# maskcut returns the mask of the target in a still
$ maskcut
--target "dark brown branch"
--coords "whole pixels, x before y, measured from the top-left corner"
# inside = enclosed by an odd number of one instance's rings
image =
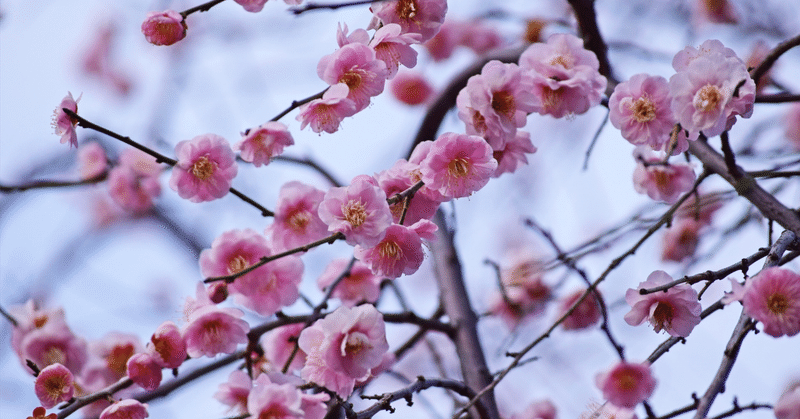
[[[77,398],[71,401],[62,411],[58,413],[57,419],[64,419],[81,408],[96,401],[113,396],[117,392],[133,385],[133,381],[129,377],[124,377],[117,382],[101,390],[83,397]]]
[[[775,94],[763,94],[757,95],[755,99],[755,103],[777,103],[800,102],[800,94],[782,93],[777,93]]]
[[[371,397],[362,396],[362,398],[369,399],[378,399],[379,401],[372,406],[364,410],[357,413],[357,419],[366,419],[370,418],[379,412],[385,410],[392,412],[395,410],[390,406],[392,402],[402,399],[405,399],[411,405],[412,394],[431,387],[437,387],[450,390],[467,398],[471,398],[475,396],[475,392],[468,386],[462,382],[458,381],[442,379],[427,379],[421,376],[414,383],[403,389],[393,392]],[[478,404],[477,409],[481,418],[486,418],[491,417],[489,412],[485,406]]]
[[[608,59],[608,48],[600,32],[597,22],[597,18],[594,6],[594,0],[568,0],[575,14],[584,43],[585,48],[595,53],[599,62],[599,72],[608,79],[608,83],[607,92],[613,92],[614,87],[617,83]]]
[[[800,34],[781,43],[774,48],[757,67],[751,70],[751,77],[757,85],[759,81],[772,67],[779,57],[792,48],[800,45]]]
[[[179,388],[201,377],[239,360],[245,356],[246,352],[242,350],[223,357],[209,364],[194,370],[168,382],[163,384],[155,390],[139,394],[133,397],[135,399],[143,403],[156,399],[165,397]]]
[[[26,184],[10,186],[0,185],[0,192],[7,193],[16,192],[20,192],[34,189],[57,188],[78,186],[95,184],[105,181],[108,175],[107,171],[91,178],[75,181],[47,181],[49,180],[34,181]]]
[[[196,12],[206,12],[216,5],[226,0],[212,0],[208,2],[191,8],[179,13],[184,17],[184,19],[188,16]]]
[[[322,9],[335,10],[341,8],[360,5],[371,4],[377,0],[357,0],[353,1],[344,3],[329,3],[325,4],[319,3],[312,3],[310,2],[300,7],[292,8],[289,10],[295,15],[299,15],[306,12],[313,10],[318,10]]]

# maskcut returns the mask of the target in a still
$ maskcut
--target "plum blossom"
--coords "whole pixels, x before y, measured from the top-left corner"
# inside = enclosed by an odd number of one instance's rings
[[[233,0],[239,5],[243,6],[244,10],[249,12],[254,13],[260,12],[263,8],[267,0]]]
[[[501,279],[505,294],[496,296],[491,309],[494,314],[498,315],[511,327],[516,326],[523,318],[540,314],[544,311],[546,305],[552,296],[551,287],[544,282],[540,263],[525,255],[515,255],[514,261],[509,268],[501,269]]]
[[[286,126],[280,122],[270,121],[256,128],[246,130],[242,135],[242,140],[235,145],[234,149],[240,151],[241,159],[252,164],[257,167],[270,164],[271,159],[281,154],[285,147],[293,145],[294,141]]]
[[[346,117],[354,115],[357,111],[356,103],[348,97],[349,91],[348,85],[344,83],[339,83],[332,86],[326,90],[321,99],[316,99],[300,107],[296,119],[301,122],[301,130],[310,124],[312,130],[317,133],[324,131],[328,133],[333,133],[337,131],[342,120]]]
[[[176,324],[171,321],[164,321],[156,330],[153,334],[147,348],[156,363],[164,368],[169,368],[173,369],[179,367],[187,357],[186,348],[186,344]]]
[[[700,230],[703,226],[702,223],[693,219],[678,219],[664,234],[662,242],[662,252],[661,257],[662,261],[669,261],[680,262],[694,255],[698,245],[700,237]]]
[[[440,27],[436,35],[423,44],[434,61],[442,61],[451,57],[456,47],[460,44],[465,28],[463,22],[447,20]]]
[[[26,419],[57,419],[57,415],[56,413],[46,414],[46,409],[40,406],[33,409],[32,416],[30,416]]]
[[[263,336],[261,340],[261,345],[264,350],[264,357],[274,366],[275,370],[281,370],[294,351],[295,344],[301,332],[304,328],[304,324],[298,323],[279,327],[270,331]],[[302,350],[298,350],[289,366],[289,370],[298,370],[302,368],[305,363],[306,357],[306,353]]]
[[[141,29],[147,40],[149,42],[155,45],[166,46],[174,44],[186,37],[187,26],[183,16],[179,12],[172,10],[168,10],[163,12],[149,12],[142,24]]]
[[[678,53],[673,60],[673,66],[677,73],[670,78],[669,85],[672,98],[671,106],[676,119],[689,133],[689,139],[695,140],[701,131],[706,137],[716,136],[731,128],[738,115],[748,119],[752,114],[755,97],[755,84],[748,72],[745,63],[728,48],[724,47],[718,40],[707,40],[697,50],[690,46]]]
[[[513,138],[507,140],[502,148],[493,150],[493,156],[498,163],[497,168],[491,177],[498,177],[504,173],[513,173],[522,165],[528,164],[528,162],[526,154],[533,154],[538,150],[532,143],[529,132],[518,130]]]
[[[589,294],[561,324],[564,330],[580,330],[589,328],[595,325],[601,317],[601,309],[596,299],[601,298],[598,292],[596,298],[593,294]],[[559,317],[566,313],[585,292],[585,290],[576,290],[562,299],[559,305]]]
[[[503,45],[504,41],[501,35],[494,26],[486,25],[480,20],[472,20],[474,21],[464,22],[464,29],[459,44],[470,49],[478,55],[483,55]]]
[[[773,413],[777,419],[800,419],[800,385],[796,385],[796,386],[783,394],[780,397],[773,407]]]
[[[94,77],[106,85],[112,87],[122,96],[127,95],[130,91],[132,86],[132,82],[129,76],[116,69],[112,61],[113,42],[118,32],[118,27],[114,21],[109,20],[97,29],[84,54],[81,65],[83,71],[87,74]]]
[[[127,373],[133,382],[149,392],[158,388],[161,382],[162,378],[161,366],[156,361],[154,357],[147,353],[140,353],[132,356],[128,359],[127,366]]]
[[[77,114],[77,104],[80,100],[82,95],[75,101],[70,91],[65,97],[64,97],[53,113],[51,125],[54,128],[55,134],[61,136],[60,143],[69,143],[71,147],[78,147],[78,141],[75,126],[78,121],[69,116],[63,109],[65,108]]]
[[[569,114],[582,114],[591,107],[599,104],[607,83],[606,78],[599,74],[599,61],[594,53],[583,48],[583,40],[571,34],[554,34],[549,37],[546,43],[535,43],[529,46],[520,57],[519,64],[521,68],[528,70],[533,77],[533,92],[538,99],[537,113],[560,118]]]
[[[332,54],[324,56],[318,63],[317,72],[320,78],[331,86],[343,83],[348,87],[348,98],[354,102],[356,107],[356,112],[361,111],[369,105],[371,97],[382,93],[388,73],[385,63],[376,57],[375,50],[368,46],[360,43],[348,43]]]
[[[372,305],[366,304],[352,308],[341,306],[303,331],[299,338],[299,347],[307,353],[306,363],[301,372],[303,379],[325,387],[345,398],[352,393],[355,382],[369,377],[371,369],[379,366],[388,348],[383,317]]]
[[[692,189],[696,176],[690,164],[678,163],[667,164],[657,157],[642,157],[634,171],[633,176],[634,189],[641,194],[646,194],[652,199],[672,204],[678,200],[682,194]]]
[[[404,274],[409,275],[417,271],[424,260],[424,256],[422,239],[430,240],[434,238],[434,232],[438,229],[434,223],[428,220],[421,220],[408,227],[397,224],[393,224],[387,228],[385,237],[374,247],[366,248],[359,245],[355,246],[355,257],[368,265],[374,274],[391,279],[396,278]]]
[[[694,20],[697,24],[704,22],[723,24],[734,24],[738,23],[738,17],[736,11],[729,0],[695,0],[694,5]]]
[[[375,303],[378,299],[380,295],[380,287],[381,277],[373,273],[369,266],[360,261],[356,260],[350,269],[349,274],[340,281],[332,293],[332,297],[340,299],[343,305],[348,307],[352,307],[363,301],[371,303]],[[317,283],[320,289],[324,289],[333,284],[336,279],[344,273],[350,261],[346,259],[335,259],[326,266],[325,270],[318,279]]]
[[[90,357],[80,377],[82,386],[87,384],[92,388],[97,387],[101,388],[123,378],[127,373],[127,362],[134,354],[142,352],[143,348],[138,336],[131,334],[112,331],[103,336],[100,340],[92,341],[89,346]]]
[[[672,336],[686,337],[690,334],[694,327],[700,323],[700,315],[702,308],[698,300],[697,292],[688,284],[679,284],[669,288],[666,292],[662,291],[641,295],[639,290],[647,289],[666,284],[672,281],[672,277],[663,271],[657,270],[650,274],[646,280],[640,283],[637,289],[627,289],[625,297],[626,301],[631,307],[631,311],[624,316],[625,321],[632,326],[638,326],[646,320],[653,326],[656,333],[665,330]]]
[[[604,397],[612,404],[618,407],[631,409],[651,396],[656,386],[656,380],[652,375],[650,367],[648,363],[632,363],[621,361],[615,365],[608,371],[600,373],[596,376],[596,384],[602,392]]]
[[[376,175],[380,186],[389,198],[412,187],[420,180],[419,165],[400,158],[390,169],[381,172]],[[404,224],[412,224],[422,219],[431,219],[440,205],[442,198],[438,192],[432,191],[424,185],[411,198],[406,211]],[[395,223],[399,223],[403,214],[404,199],[390,205],[391,212]]]
[[[419,43],[420,35],[409,33],[401,33],[401,27],[396,24],[392,23],[379,28],[370,42],[369,46],[374,49],[376,58],[384,62],[387,68],[386,79],[393,79],[397,73],[400,64],[408,68],[413,68],[417,62],[417,52],[410,45]]]
[[[476,136],[452,133],[444,133],[438,139],[434,141],[424,160],[420,164],[421,178],[429,188],[435,189],[448,199],[467,197],[487,184],[497,167],[497,161],[493,158],[492,149],[483,138]]]
[[[230,407],[230,409],[241,414],[247,413],[247,402],[248,396],[252,388],[252,381],[245,371],[239,370],[234,370],[229,376],[227,381],[220,384],[218,389],[213,397],[222,403]]]
[[[291,181],[282,186],[279,192],[272,224],[266,228],[265,233],[271,240],[277,250],[286,250],[305,245],[325,237],[327,233],[327,226],[318,216],[319,203],[324,199],[324,192],[312,186],[296,181]]]
[[[235,155],[228,142],[223,138],[214,134],[206,134],[197,136],[190,140],[181,141],[176,145],[175,152],[178,160],[172,172],[170,180],[170,187],[182,197],[196,203],[219,199],[227,194],[231,186],[232,179],[236,176],[238,169],[235,159]]]
[[[650,76],[646,74],[636,74],[627,81],[618,84],[609,99],[609,119],[614,127],[621,130],[623,138],[635,145],[648,145],[654,150],[661,150],[668,140],[675,121],[672,113],[668,82],[665,78],[658,76]]]
[[[413,33],[421,35],[419,42],[424,42],[431,38],[437,33],[445,18],[447,10],[447,0],[392,0],[372,3],[371,9],[375,17],[385,25],[393,23],[399,24],[403,33]],[[373,23],[369,29],[379,27]]]
[[[434,93],[434,89],[422,73],[414,71],[401,71],[394,77],[390,83],[390,91],[395,98],[404,104],[413,106],[426,103]]]
[[[149,416],[147,409],[148,405],[140,402],[134,399],[124,399],[113,404],[102,411],[99,419],[143,419]]]
[[[78,150],[79,171],[82,179],[91,179],[99,176],[107,170],[108,164],[108,160],[104,148],[96,142],[90,142]]]
[[[774,337],[789,336],[794,336],[800,333],[800,275],[784,268],[772,267],[762,270],[759,274],[748,280],[745,286],[745,292],[742,302],[746,314],[762,323],[764,332]]]
[[[161,194],[161,188],[158,177],[161,172],[160,166],[153,157],[135,149],[126,149],[120,156],[118,164],[110,171],[108,180],[109,194],[116,204],[125,210],[137,214],[143,213],[152,208],[154,199]]]
[[[253,388],[247,398],[247,409],[254,417],[263,418],[288,419],[323,419],[327,412],[326,403],[330,397],[325,393],[313,395],[306,394],[297,389],[298,385],[302,384],[298,378],[275,373],[276,374],[261,374],[253,383]]]
[[[344,234],[346,242],[351,245],[373,246],[382,240],[386,233],[386,229],[392,224],[392,214],[386,200],[386,194],[377,184],[376,180],[368,176],[356,176],[349,186],[331,188],[326,194],[319,206],[318,213],[323,222],[327,224],[329,232],[339,232]]]
[[[34,390],[42,406],[46,408],[51,408],[60,402],[70,400],[73,396],[75,390],[73,373],[67,368],[58,363],[47,366],[41,370],[35,381]]]
[[[527,114],[537,109],[537,99],[531,92],[533,88],[532,77],[515,64],[506,64],[493,59],[483,67],[480,75],[471,76],[466,87],[460,91],[457,98],[458,116],[466,125],[467,134],[483,136],[494,149],[502,149],[506,141],[514,137],[518,128],[525,126]]]
[[[197,285],[196,299],[188,298],[184,308],[187,319],[187,323],[182,331],[187,347],[187,354],[194,358],[204,355],[211,357],[219,353],[234,353],[237,345],[247,342],[248,323],[241,319],[244,314],[241,310],[230,308],[222,308],[212,303],[208,298],[202,283]]]

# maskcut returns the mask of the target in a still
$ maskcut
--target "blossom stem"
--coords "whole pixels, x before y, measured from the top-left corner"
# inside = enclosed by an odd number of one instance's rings
[[[220,3],[226,0],[212,0],[205,3],[191,8],[179,13],[184,19],[190,15],[196,12],[207,12],[213,7]]]
[[[318,93],[298,101],[292,101],[291,105],[286,109],[271,119],[270,121],[274,122],[279,120],[293,110],[298,107],[299,107],[316,99],[322,98],[323,94],[328,90],[326,89]]]
[[[8,312],[1,306],[0,307],[0,315],[1,315],[12,324],[13,327],[18,327],[19,323],[14,316],[13,316]]]

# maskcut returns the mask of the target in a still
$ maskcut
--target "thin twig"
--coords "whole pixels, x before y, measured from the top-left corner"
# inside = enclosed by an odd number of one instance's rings
[[[224,1],[225,0],[212,0],[208,2],[191,8],[179,13],[184,17],[184,19],[188,16],[196,12],[206,12],[216,5]]]
[[[29,183],[18,185],[9,186],[5,185],[0,185],[0,192],[6,193],[17,192],[21,192],[34,189],[57,188],[78,186],[95,184],[105,181],[108,175],[108,171],[105,171],[91,178],[74,181],[60,181],[46,180],[34,181]]]

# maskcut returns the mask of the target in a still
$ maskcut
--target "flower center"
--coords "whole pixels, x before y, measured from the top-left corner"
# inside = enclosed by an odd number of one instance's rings
[[[652,316],[652,320],[655,331],[659,332],[664,329],[670,328],[672,320],[674,315],[673,311],[673,307],[669,304],[658,302],[653,312]]]
[[[667,189],[670,183],[670,175],[664,170],[660,170],[659,168],[655,168],[652,173],[654,178],[655,183],[658,189],[662,191]]]
[[[767,300],[767,306],[771,313],[778,315],[785,313],[789,307],[789,301],[784,294],[775,293],[769,296]]]
[[[367,213],[364,204],[360,201],[355,200],[351,200],[344,204],[343,204],[341,209],[344,218],[353,228],[357,228],[365,222],[367,217]]]
[[[228,264],[227,270],[230,276],[238,273],[245,269],[249,266],[249,262],[241,255],[237,255],[237,256],[231,259]]]
[[[214,173],[216,168],[216,163],[210,161],[207,156],[203,156],[198,159],[195,162],[192,166],[191,169],[192,174],[197,178],[202,181],[204,181],[211,177]]]
[[[629,110],[633,113],[633,117],[636,121],[641,123],[650,121],[656,118],[656,108],[654,104],[646,94],[638,99],[633,103],[629,106]]]
[[[404,20],[408,20],[412,19],[416,16],[417,12],[417,5],[415,0],[402,0],[398,2],[396,8],[396,12],[399,17]]]
[[[550,60],[549,64],[553,66],[559,65],[566,69],[571,69],[574,65],[574,60],[570,57],[563,55],[557,55]]]
[[[718,87],[710,84],[707,84],[700,89],[695,95],[693,102],[695,109],[705,112],[709,112],[717,108],[724,96]]]
[[[560,89],[561,88],[554,90],[548,87],[544,87],[541,92],[542,100],[542,105],[545,110],[552,110],[556,108],[561,104],[562,101]]]
[[[43,315],[36,317],[33,322],[35,328],[42,328],[48,321],[49,320],[47,315]]]
[[[357,90],[362,83],[362,76],[361,72],[355,69],[351,69],[351,70],[343,74],[341,78],[340,77],[340,82],[345,83],[351,91]]]
[[[462,178],[466,177],[469,173],[469,163],[467,159],[461,158],[457,158],[452,160],[448,164],[448,171],[451,176],[457,178]]]
[[[401,248],[396,242],[392,241],[388,241],[381,244],[380,249],[380,254],[382,258],[388,259],[392,259],[397,260],[401,258],[403,253]]]
[[[633,391],[637,386],[638,381],[636,376],[632,373],[628,371],[623,371],[617,378],[617,387],[620,391],[627,392]]]
[[[51,377],[44,381],[44,387],[48,395],[54,400],[58,400],[64,390],[65,384],[61,377]]]
[[[55,346],[52,346],[46,350],[43,355],[43,358],[45,365],[38,365],[41,367],[47,366],[58,363],[64,364],[66,360],[66,356],[63,350]]]
[[[371,349],[372,347],[367,336],[363,333],[359,332],[354,332],[348,334],[345,338],[342,344],[341,351],[342,356],[354,355],[360,352],[365,349]]]
[[[478,111],[474,111],[472,117],[472,123],[478,133],[486,133],[487,127],[484,116]]]
[[[514,114],[516,111],[514,96],[508,92],[503,91],[493,93],[491,105],[496,112],[509,118],[513,118]]]
[[[288,218],[287,223],[292,230],[299,232],[304,232],[310,223],[311,219],[311,215],[308,210],[300,209],[291,214]]]

